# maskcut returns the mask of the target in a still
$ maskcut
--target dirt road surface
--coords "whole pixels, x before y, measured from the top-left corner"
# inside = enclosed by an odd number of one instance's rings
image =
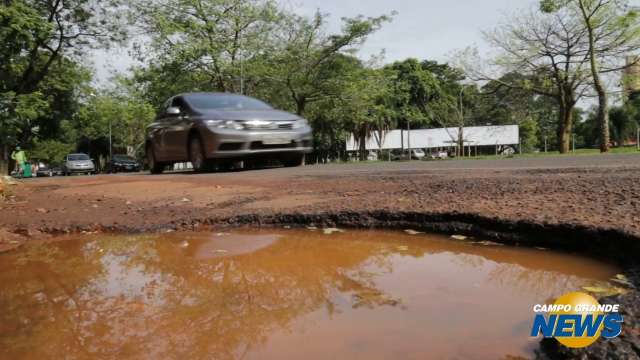
[[[354,225],[372,218],[378,222],[382,213],[388,221],[394,214],[411,213],[415,220],[433,224],[457,224],[461,232],[479,226],[491,230],[508,231],[509,224],[526,225],[544,229],[588,229],[602,234],[612,230],[618,235],[640,238],[640,155],[622,155],[523,158],[494,160],[423,161],[338,164],[206,174],[174,173],[159,175],[135,174],[59,177],[24,180],[12,188],[14,197],[0,204],[0,237],[5,244],[16,241],[15,234],[33,238],[52,233],[101,230],[128,231],[178,229],[223,222],[268,222],[276,216],[295,216],[290,221],[324,222],[323,217],[334,216],[328,222],[345,223],[344,215],[370,214],[364,219],[353,220]]]

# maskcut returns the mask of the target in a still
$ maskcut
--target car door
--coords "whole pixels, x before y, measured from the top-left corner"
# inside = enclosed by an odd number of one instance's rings
[[[170,106],[175,107],[180,109],[180,113],[176,115],[167,115],[165,120],[166,122],[166,127],[163,135],[166,146],[168,152],[167,159],[173,161],[188,161],[187,139],[190,128],[189,117],[189,109],[186,103],[182,97],[178,96],[173,98]]]

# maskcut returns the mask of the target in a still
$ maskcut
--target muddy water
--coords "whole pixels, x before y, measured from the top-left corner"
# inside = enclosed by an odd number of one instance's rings
[[[0,255],[0,359],[90,358],[133,359],[466,359],[533,357],[537,340],[528,338],[532,317],[531,306],[582,286],[608,279],[620,269],[582,257],[545,251],[473,244],[434,235],[411,236],[403,233],[351,231],[331,235],[305,230],[233,231],[229,233],[197,233],[136,236],[82,236],[73,240],[27,246],[19,250]]]

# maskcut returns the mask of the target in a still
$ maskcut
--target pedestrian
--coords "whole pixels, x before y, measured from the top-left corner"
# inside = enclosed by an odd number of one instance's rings
[[[15,162],[16,160],[16,164],[18,168],[18,172],[21,177],[26,173],[30,173],[30,171],[27,171],[26,168],[28,166],[27,162],[27,158],[25,152],[21,150],[20,146],[16,146],[15,151],[12,152],[11,157]]]

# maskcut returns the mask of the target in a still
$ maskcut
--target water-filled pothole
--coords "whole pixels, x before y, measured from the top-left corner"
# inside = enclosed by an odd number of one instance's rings
[[[562,253],[453,240],[439,235],[416,235],[387,231],[350,231],[328,235],[320,231],[298,230],[233,230],[228,233],[175,233],[156,235],[84,235],[67,241],[33,244],[0,256],[0,358],[40,358],[247,359],[304,359],[479,358],[532,357],[538,341],[529,337],[533,305],[599,281],[606,281],[620,270],[614,266],[587,258]]]

